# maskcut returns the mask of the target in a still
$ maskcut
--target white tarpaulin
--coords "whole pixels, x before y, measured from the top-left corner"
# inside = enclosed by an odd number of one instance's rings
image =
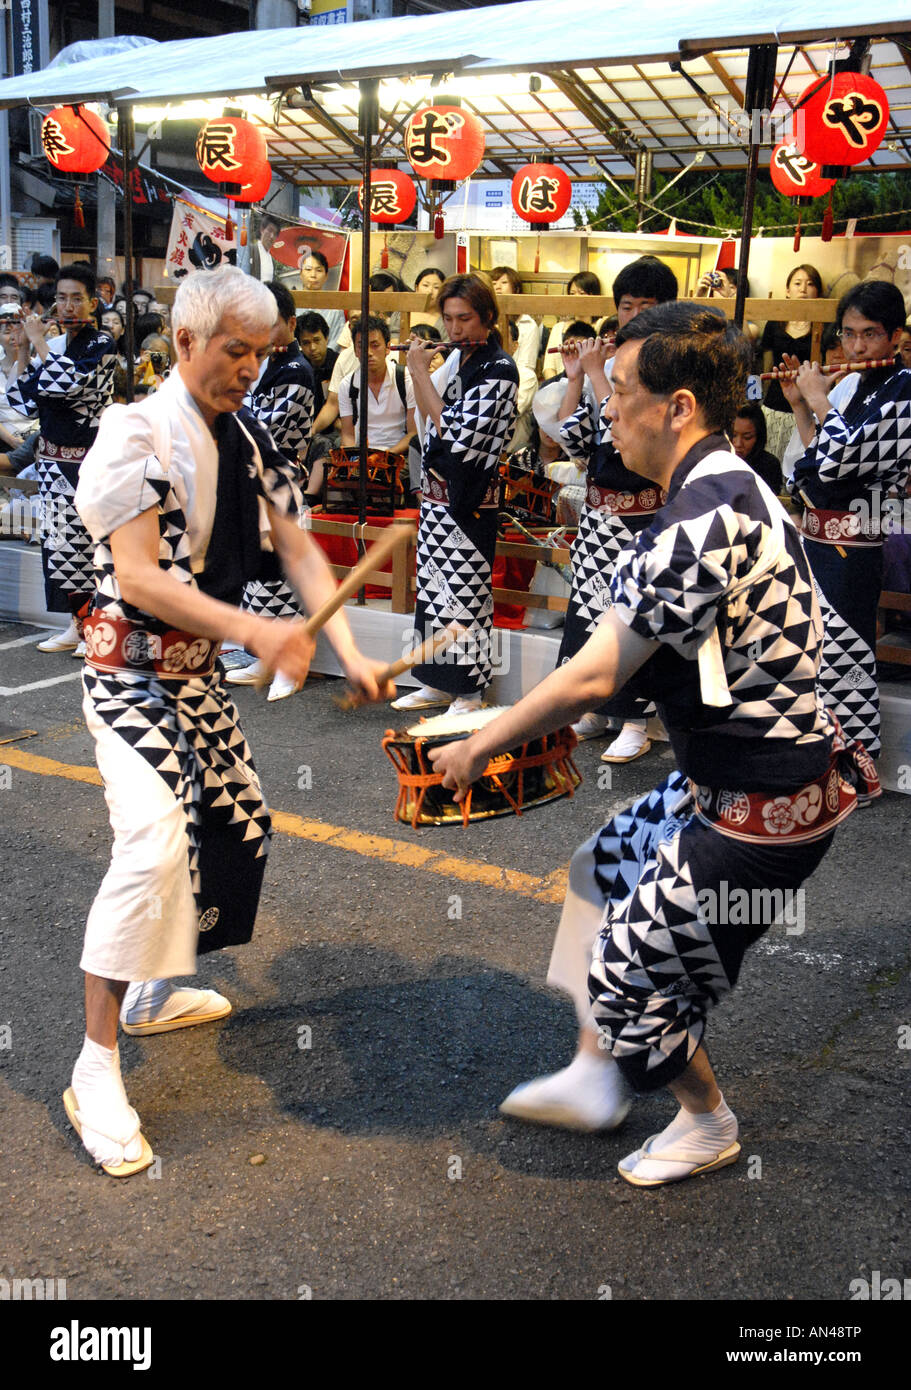
[[[709,51],[763,42],[788,42],[905,32],[910,28],[906,0],[879,0],[867,16],[850,0],[831,0],[823,7],[805,0],[773,6],[758,0],[710,0],[685,8],[672,0],[654,0],[633,10],[627,0],[527,0],[521,3],[422,16],[377,20],[365,24],[256,31],[169,42],[144,50],[0,81],[0,105],[99,99],[117,95],[148,101],[193,96],[262,92],[282,76],[308,81],[345,81],[376,75],[460,70],[461,65],[474,72],[568,69],[634,61],[676,60],[682,52]]]

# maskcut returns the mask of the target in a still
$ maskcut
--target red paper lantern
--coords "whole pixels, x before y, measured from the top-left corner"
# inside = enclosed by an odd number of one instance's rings
[[[889,104],[885,91],[874,79],[862,73],[840,72],[832,78],[827,76],[812,83],[799,98],[795,111],[795,139],[802,153],[821,166],[849,166],[863,162],[873,154],[883,139],[889,116]]]
[[[391,225],[405,221],[411,214],[416,206],[417,192],[414,182],[407,174],[397,169],[387,169],[371,172],[371,198],[370,219],[378,224]],[[358,192],[358,205],[363,211],[364,201],[363,196],[364,186],[362,180]]]
[[[249,185],[263,177],[263,165],[268,163],[266,140],[260,129],[245,119],[233,116],[213,119],[202,123],[196,143],[196,158],[203,173],[211,182],[241,187]]]
[[[446,106],[423,107],[412,115],[405,128],[405,148],[408,159],[417,174],[429,179],[458,181],[471,175],[479,166],[484,156],[485,140],[481,123],[474,115],[458,107]]]
[[[242,185],[240,194],[232,195],[234,202],[240,204],[252,204],[260,201],[268,193],[272,180],[272,166],[267,162],[261,169],[256,177],[250,183]]]
[[[789,197],[818,197],[833,189],[836,180],[823,178],[820,173],[819,165],[813,162],[805,155],[800,153],[793,142],[782,142],[773,149],[770,161],[770,173],[773,184],[779,192]]]
[[[86,174],[96,172],[106,161],[110,151],[110,137],[107,127],[98,115],[82,106],[54,108],[44,119],[41,129],[42,147],[47,158],[59,172]]]
[[[565,213],[570,205],[572,194],[571,181],[566,173],[553,164],[528,164],[519,169],[512,181],[511,195],[513,208],[520,217],[531,224],[548,224],[559,220]]]

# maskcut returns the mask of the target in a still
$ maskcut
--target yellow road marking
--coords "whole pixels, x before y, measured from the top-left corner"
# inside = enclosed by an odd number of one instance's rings
[[[96,767],[65,764],[56,760],[13,748],[4,748],[3,758],[7,765],[40,775],[60,777],[94,785],[102,785],[101,775]]]
[[[561,903],[566,890],[567,868],[561,867],[543,876],[537,876],[509,868],[454,856],[446,852],[405,841],[379,836],[281,811],[272,811],[273,827],[278,832],[370,858],[520,895],[545,903]],[[16,748],[3,748],[2,757],[6,764],[38,775],[59,777],[92,785],[101,785],[102,779],[96,767],[67,764]]]

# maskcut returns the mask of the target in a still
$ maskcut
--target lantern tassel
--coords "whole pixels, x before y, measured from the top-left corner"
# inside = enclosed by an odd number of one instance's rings
[[[534,272],[535,274],[539,273],[540,265],[540,233],[537,238],[534,268]]]
[[[225,237],[228,242],[234,240],[235,232],[235,225],[231,215],[230,204],[228,204],[228,209],[225,224]]]
[[[799,250],[801,243],[801,225],[802,209],[798,208],[798,218],[793,245],[793,251],[796,252]]]
[[[388,269],[389,262],[388,241],[388,234],[384,234],[384,243],[380,258],[380,266],[383,270]]]
[[[83,229],[85,225],[84,211],[80,196],[79,186],[76,184],[74,203],[73,218],[74,226],[79,229]]]
[[[240,245],[242,248],[247,246],[248,242],[248,222],[249,212],[245,215],[242,214],[240,234]]]
[[[442,213],[438,211],[434,218],[434,240],[441,240],[444,235],[444,219]]]
[[[821,240],[824,242],[831,242],[833,235],[833,222],[832,191],[830,190],[828,203],[823,218],[821,234]]]

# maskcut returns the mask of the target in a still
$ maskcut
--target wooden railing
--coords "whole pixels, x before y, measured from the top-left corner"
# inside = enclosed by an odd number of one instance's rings
[[[407,613],[414,612],[416,538],[412,537],[407,544],[401,545],[392,555],[391,572],[371,571],[365,577],[365,585],[389,590],[392,612]],[[368,523],[363,526],[356,522],[335,520],[316,511],[310,517],[309,528],[313,533],[339,536],[369,545],[384,535],[386,528]],[[336,578],[345,576],[352,567],[329,564]]]
[[[568,606],[568,598],[557,595],[545,595],[498,587],[494,587],[492,591],[494,601],[519,605],[529,608],[566,613]],[[545,548],[526,542],[517,542],[498,540],[496,550],[497,555],[539,561],[544,557],[559,564],[569,564],[571,551],[567,548]]]
[[[615,304],[611,296],[587,296],[519,294],[497,296],[500,313],[499,327],[503,343],[509,343],[507,320],[509,315],[527,314],[541,318],[574,319],[580,317],[597,319],[615,313]],[[812,324],[811,356],[818,361],[821,337],[825,324],[835,321],[838,299],[799,300],[750,298],[745,301],[745,319],[757,322],[794,320],[795,316]],[[369,301],[371,312],[400,313],[400,336],[404,339],[409,331],[411,313],[426,311],[427,299],[422,293],[370,292]],[[292,292],[296,305],[319,312],[323,309],[341,309],[350,315],[360,313],[361,291],[311,291],[297,290]],[[713,298],[703,301],[733,318],[735,301],[729,298]],[[164,303],[172,303],[178,286],[168,284],[155,287],[156,299]]]
[[[365,584],[389,591],[391,611],[406,614],[414,612],[416,587],[415,570],[415,543],[413,539],[394,553],[391,572],[373,571],[366,577]],[[312,533],[342,537],[369,544],[383,535],[385,528],[367,523],[363,528],[356,522],[337,520],[316,510],[311,516],[310,527]],[[568,605],[567,597],[535,594],[522,590],[493,587],[493,601],[564,613]],[[498,540],[496,554],[538,562],[544,555],[560,564],[569,564],[571,551],[567,548],[545,550],[531,543]],[[349,566],[330,564],[337,579],[349,573]]]

